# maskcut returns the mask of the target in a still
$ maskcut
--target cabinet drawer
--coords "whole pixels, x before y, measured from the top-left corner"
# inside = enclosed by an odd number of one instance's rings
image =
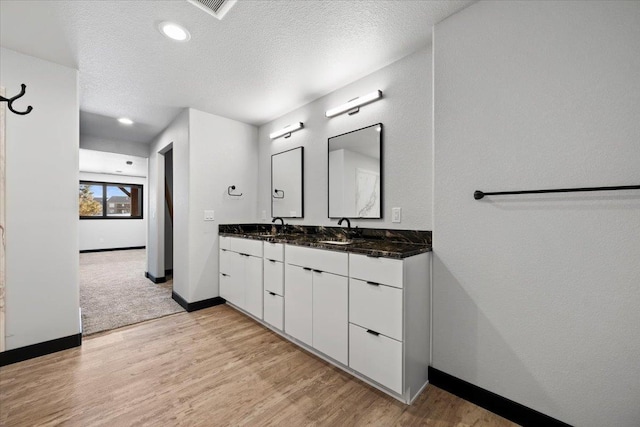
[[[375,258],[357,254],[349,254],[350,273],[350,277],[356,278],[366,281],[370,281],[400,288],[403,287],[403,260],[384,258]]]
[[[284,257],[284,244],[278,243],[264,242],[264,258],[277,261],[283,261]]]
[[[259,257],[263,257],[263,242],[258,240],[247,239],[237,238],[230,238],[230,250],[236,252],[250,255]]]
[[[219,236],[219,248],[222,249],[230,249],[230,238],[226,236]]]
[[[348,254],[344,252],[338,252],[312,248],[289,245],[285,245],[285,255],[287,264],[302,266],[325,272],[346,276],[348,275]]]
[[[349,290],[350,294],[349,303],[349,321],[362,327],[373,330],[379,333],[395,339],[399,341],[403,340],[402,330],[403,326],[402,307],[403,309],[403,290],[385,285],[373,285],[361,280],[349,278]]]
[[[284,296],[284,267],[282,262],[272,261],[274,260],[264,259],[264,287],[266,291],[270,291],[276,293],[277,295]]]
[[[265,291],[264,298],[264,321],[276,328],[280,330],[284,329],[283,328],[284,316],[284,301],[282,296],[276,295],[270,292]]]
[[[230,251],[222,248],[219,252],[220,253],[219,268],[219,272],[227,275],[231,275],[235,272],[233,272],[234,261],[233,257],[237,255]]]
[[[350,323],[349,328],[350,335],[349,342],[349,366],[356,371],[397,393],[402,395],[402,343],[382,335],[375,335],[370,333],[365,329]]]

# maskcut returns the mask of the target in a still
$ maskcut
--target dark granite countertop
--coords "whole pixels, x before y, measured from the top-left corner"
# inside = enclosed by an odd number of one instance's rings
[[[431,231],[380,229],[356,228],[349,229],[337,227],[295,226],[288,225],[285,229],[265,224],[235,224],[233,225],[219,225],[219,234],[223,236],[236,237],[302,246],[381,257],[401,259],[432,250],[431,237]],[[329,242],[349,242],[346,244],[337,244]]]

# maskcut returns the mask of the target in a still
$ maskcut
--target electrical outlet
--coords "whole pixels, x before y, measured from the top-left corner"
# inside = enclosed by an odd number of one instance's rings
[[[204,220],[207,221],[214,221],[215,217],[214,212],[213,210],[205,210],[204,213]]]
[[[392,222],[395,223],[400,223],[401,221],[401,208],[399,207],[396,207],[392,208]]]

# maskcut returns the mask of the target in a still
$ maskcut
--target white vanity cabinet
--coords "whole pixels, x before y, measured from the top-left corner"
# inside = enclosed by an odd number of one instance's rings
[[[346,253],[289,245],[285,245],[285,333],[310,346],[344,365],[348,365],[348,257]]]
[[[221,236],[220,241],[220,295],[226,300],[261,320],[263,316],[263,262],[262,258],[263,248],[262,241]]]
[[[425,253],[402,259],[383,258],[357,254],[349,254],[349,367],[357,372],[400,395],[408,403],[414,399],[427,383],[429,348],[429,321],[430,299],[429,289],[430,271],[430,253]]]
[[[430,332],[430,252],[403,258],[376,257],[344,251],[330,250],[311,247],[220,236],[220,295],[235,306],[251,314],[286,338],[404,402],[411,403],[427,384]]]

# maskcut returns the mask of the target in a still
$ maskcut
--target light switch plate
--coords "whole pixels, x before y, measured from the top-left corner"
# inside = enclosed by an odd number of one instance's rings
[[[401,221],[401,208],[399,207],[395,207],[393,208],[392,209],[392,223],[400,223]]]
[[[214,221],[215,217],[214,214],[214,210],[205,210],[204,213],[204,220],[207,221]]]

